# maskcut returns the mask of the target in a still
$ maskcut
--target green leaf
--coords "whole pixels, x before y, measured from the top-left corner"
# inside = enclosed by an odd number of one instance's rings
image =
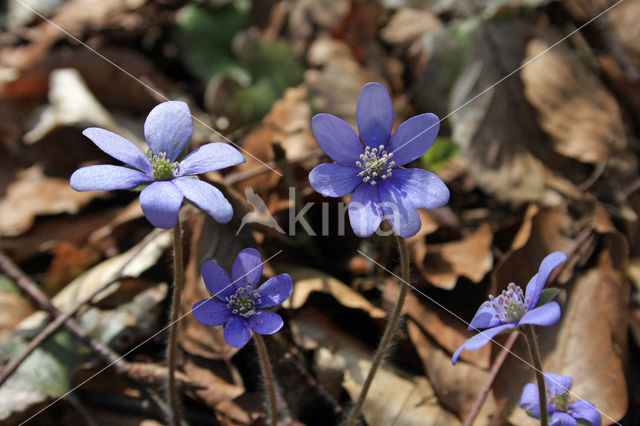
[[[0,292],[15,294],[19,294],[20,293],[17,287],[13,281],[8,277],[6,275],[0,274]]]
[[[542,292],[539,300],[537,306],[541,306],[551,301],[557,296],[561,289],[553,287],[551,287],[543,290]]]
[[[446,138],[437,138],[431,149],[420,158],[421,165],[424,169],[436,172],[440,169],[450,160],[460,152],[460,146],[450,139]]]

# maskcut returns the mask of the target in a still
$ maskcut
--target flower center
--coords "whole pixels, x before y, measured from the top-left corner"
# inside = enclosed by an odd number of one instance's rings
[[[236,293],[226,298],[227,303],[227,307],[231,310],[233,314],[247,317],[257,314],[256,305],[262,303],[259,295],[249,284],[248,286],[239,288]]]
[[[150,160],[152,167],[154,177],[158,180],[171,180],[174,176],[174,172],[179,165],[177,162],[171,162],[167,157],[167,152],[163,152],[158,154],[151,157]]]
[[[567,391],[559,395],[550,396],[548,400],[548,404],[550,408],[557,412],[567,412],[569,407],[569,395]]]
[[[375,185],[378,178],[385,179],[392,176],[392,169],[396,162],[390,160],[393,156],[393,153],[387,153],[382,144],[377,148],[366,147],[364,153],[360,155],[360,160],[356,162],[356,166],[361,169],[357,176],[363,176],[363,182],[370,182],[371,185]]]
[[[490,295],[486,306],[494,309],[495,317],[499,319],[503,322],[515,322],[521,319],[528,310],[529,297],[525,299],[522,289],[513,283],[510,283],[506,291],[503,291],[497,298]]]

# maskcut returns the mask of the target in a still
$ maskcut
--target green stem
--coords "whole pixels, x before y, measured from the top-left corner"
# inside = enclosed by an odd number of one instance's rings
[[[532,325],[526,325],[524,328],[526,338],[531,354],[532,361],[535,371],[538,387],[540,410],[540,422],[541,426],[548,426],[548,417],[546,395],[546,387],[545,380],[542,368],[542,364],[537,343],[534,332],[534,329]]]
[[[273,426],[277,426],[277,417],[278,413],[276,395],[276,388],[272,369],[265,343],[261,335],[255,333],[254,338],[258,351],[260,361],[264,374],[267,386],[269,406],[270,408],[270,424]]]
[[[363,385],[361,392],[353,408],[350,413],[346,423],[347,426],[354,426],[358,420],[366,397],[375,375],[392,340],[400,321],[403,306],[407,295],[410,276],[410,263],[407,246],[403,238],[396,236],[396,238],[399,248],[401,264],[401,279],[402,281],[398,298],[395,306],[390,316],[381,340],[379,345],[374,355],[371,367]]]
[[[177,323],[180,312],[180,296],[184,281],[183,250],[182,234],[180,220],[173,230],[174,254],[174,281],[171,306],[169,328],[169,338],[167,346],[167,359],[168,367],[167,390],[166,396],[170,410],[169,417],[169,424],[172,426],[177,426],[181,425],[180,407],[176,387],[175,373],[177,360],[177,338],[178,328]]]

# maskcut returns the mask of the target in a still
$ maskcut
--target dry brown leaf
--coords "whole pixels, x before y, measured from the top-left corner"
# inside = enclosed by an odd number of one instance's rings
[[[454,288],[460,276],[464,276],[475,283],[480,282],[493,266],[493,255],[491,249],[493,235],[490,226],[485,223],[477,231],[460,241],[451,242],[435,245],[427,245],[427,255],[422,259],[415,257],[414,260],[418,269],[428,282],[437,287],[450,290]]]
[[[389,22],[381,31],[380,35],[383,40],[389,44],[402,45],[410,45],[417,41],[424,35],[441,27],[441,23],[437,16],[432,11],[423,9],[403,8],[394,13]]]
[[[526,56],[522,62],[528,65],[523,68],[521,74],[527,99],[536,108],[540,125],[554,139],[554,147],[561,154],[587,163],[598,164],[608,160],[610,155],[625,148],[627,144],[618,103],[596,76],[586,67],[576,53],[565,44],[558,45],[554,49],[547,51],[550,45],[562,36],[547,28],[542,36],[527,43]],[[536,60],[528,63],[535,56]]]
[[[191,360],[188,360],[183,367],[186,375],[193,384],[202,387],[202,389],[191,391],[197,398],[205,403],[209,408],[221,411],[235,420],[241,422],[246,422],[250,421],[249,415],[234,404],[233,405],[232,400],[245,393],[245,387],[229,383],[216,375],[209,369],[201,367]]]
[[[290,309],[299,309],[304,305],[312,292],[323,292],[331,295],[345,307],[364,310],[373,318],[383,318],[387,316],[385,311],[373,305],[363,296],[335,278],[321,271],[296,265],[288,265],[275,263],[273,268],[278,271],[287,272],[291,277],[294,283],[294,289],[292,295],[283,303],[283,307]]]
[[[16,325],[20,323],[23,319],[31,314],[34,310],[28,301],[24,297],[17,293],[8,292],[4,291],[0,291],[0,343],[3,343],[5,337],[12,333]]]
[[[467,326],[462,320],[454,317],[451,313],[443,311],[442,308],[432,305],[428,308],[418,300],[419,296],[409,293],[405,302],[405,310],[408,316],[422,332],[427,334],[451,354],[469,338],[476,334],[467,330]],[[491,352],[490,347],[486,346],[476,351],[463,351],[460,358],[482,369],[488,369],[490,365],[490,358]],[[396,301],[400,285],[393,280],[386,280],[384,294],[385,300]]]
[[[430,382],[443,405],[452,411],[461,418],[466,418],[476,399],[489,377],[488,372],[468,363],[460,362],[454,366],[451,363],[451,354],[440,349],[430,341],[417,324],[411,321],[407,325],[410,339],[412,340],[421,359]],[[490,393],[473,425],[493,425],[499,414],[499,409],[492,394]]]
[[[291,88],[286,90],[282,99],[276,101],[257,129],[247,135],[242,147],[253,155],[246,157],[246,162],[236,167],[239,172],[252,170],[261,167],[263,162],[267,162],[273,160],[274,155],[271,143],[278,142],[284,150],[288,161],[303,158],[313,151],[319,150],[311,130],[311,110],[307,99],[308,95],[307,88],[302,85],[296,88]],[[241,188],[252,187],[260,194],[265,194],[274,187],[280,178],[278,174],[271,172],[242,181]]]
[[[517,69],[522,62],[523,54],[532,26],[525,19],[485,22],[479,26],[466,64],[454,87],[451,102],[452,139],[464,147],[463,157],[468,164],[470,174],[481,188],[499,200],[517,203],[528,201],[539,201],[547,205],[558,204],[562,199],[559,191],[579,197],[581,193],[570,182],[556,175],[552,171],[571,172],[573,179],[581,182],[587,178],[587,171],[576,167],[576,162],[556,154],[551,148],[551,143],[536,122],[534,110],[524,97],[522,81],[512,77],[496,84],[508,71]]]
[[[308,47],[308,43],[316,28],[321,28],[326,30],[337,27],[345,19],[350,8],[350,2],[347,0],[300,0],[290,4],[289,23],[290,41],[293,48],[298,54],[302,55]]]
[[[330,112],[355,126],[355,106],[363,85],[370,81],[381,81],[377,77],[360,65],[352,55],[348,45],[342,41],[320,36],[310,46],[307,59],[311,65],[321,69],[310,69],[305,72],[304,79],[311,95],[313,105],[316,110]]]
[[[362,410],[362,414],[369,425],[376,426],[386,426],[391,424],[406,425],[457,425],[461,422],[452,414],[441,406],[426,377],[417,375],[412,378],[390,367],[383,366],[379,369],[370,389]],[[359,395],[362,385],[371,365],[369,350],[356,339],[348,335],[320,311],[312,309],[305,309],[296,312],[291,318],[291,328],[295,339],[303,345],[313,342],[313,347],[318,349],[320,356],[316,356],[314,368],[318,377],[324,381],[326,372],[335,377],[338,369],[345,369],[342,385],[354,400]]]
[[[72,243],[63,241],[55,244],[50,251],[53,256],[52,260],[47,271],[46,287],[49,294],[54,294],[65,284],[74,278],[99,259],[100,255],[93,247],[78,247]]]
[[[16,181],[9,185],[6,195],[0,202],[0,236],[16,236],[28,230],[32,225],[37,215],[50,215],[64,213],[76,213],[80,208],[88,203],[97,196],[105,196],[106,192],[77,192],[71,188],[67,179],[54,178],[45,176],[40,166],[34,166],[18,174]]]

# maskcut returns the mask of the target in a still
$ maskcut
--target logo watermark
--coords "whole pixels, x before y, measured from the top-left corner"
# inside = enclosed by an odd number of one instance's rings
[[[274,230],[284,235],[295,237],[297,232],[301,230],[310,236],[327,236],[331,235],[346,236],[346,218],[349,214],[349,221],[360,220],[364,223],[379,211],[379,216],[383,215],[392,224],[396,218],[401,219],[406,215],[402,214],[403,208],[395,203],[387,202],[374,203],[370,202],[366,204],[352,201],[347,204],[341,201],[337,203],[324,202],[307,202],[299,206],[296,202],[297,192],[295,187],[288,187],[289,203],[288,222],[286,226],[279,223],[271,213],[263,199],[251,187],[247,187],[244,192],[248,204],[252,207],[252,211],[245,214],[236,233],[237,236],[247,224],[257,224]],[[309,222],[306,215],[312,208],[320,204],[320,233],[316,232]],[[388,236],[394,234],[392,229],[384,230],[379,227],[374,234],[381,236]],[[332,222],[337,222],[337,230],[330,231]],[[334,203],[334,209],[330,208]]]

